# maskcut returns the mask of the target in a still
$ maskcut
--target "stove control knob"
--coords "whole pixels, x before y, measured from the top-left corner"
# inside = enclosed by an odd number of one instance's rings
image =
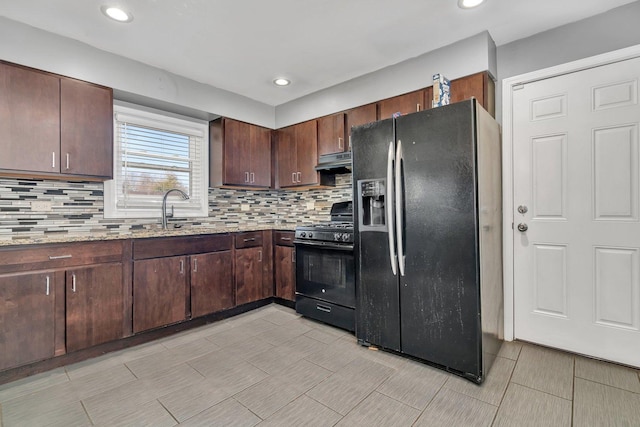
[[[306,233],[305,232],[301,232],[300,236],[304,238],[305,236],[306,238]]]
[[[310,232],[309,231],[308,237],[311,238],[313,237],[313,234]]]
[[[334,239],[335,241],[339,241],[341,238],[341,233],[334,233]]]
[[[349,239],[349,235],[346,233],[345,232],[342,236],[342,240],[346,242]]]

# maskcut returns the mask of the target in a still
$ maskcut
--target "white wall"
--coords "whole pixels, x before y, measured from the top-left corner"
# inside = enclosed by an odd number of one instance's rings
[[[513,76],[608,52],[635,45],[640,44],[640,0],[611,10],[601,14],[559,27],[497,47],[498,84],[496,86],[496,118],[501,121],[502,111],[501,97],[502,89],[502,80]]]
[[[276,127],[278,128],[373,102],[422,88],[431,85],[433,73],[441,73],[451,80],[488,69],[494,77],[497,73],[495,43],[487,31],[450,45],[402,62],[294,100],[276,107]]]
[[[230,92],[197,82],[133,60],[98,49],[72,39],[60,36],[4,18],[0,16],[0,59],[95,83],[114,88],[115,95],[125,101],[143,103],[153,107],[205,119],[222,115],[273,128],[275,123],[275,107]]]

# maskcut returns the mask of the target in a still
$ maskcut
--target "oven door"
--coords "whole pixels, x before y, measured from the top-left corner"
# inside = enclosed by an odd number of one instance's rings
[[[355,308],[354,258],[352,245],[317,242],[295,241],[296,251],[296,292],[302,295],[352,308]]]

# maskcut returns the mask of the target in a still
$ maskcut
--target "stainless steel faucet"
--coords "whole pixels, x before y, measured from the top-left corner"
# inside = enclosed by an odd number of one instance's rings
[[[173,204],[172,207],[172,211],[170,215],[167,215],[166,208],[166,204],[168,195],[173,192],[179,192],[184,200],[189,199],[189,196],[183,191],[177,188],[173,188],[166,191],[163,197],[162,206],[162,229],[165,230],[167,229],[167,216],[173,217]]]

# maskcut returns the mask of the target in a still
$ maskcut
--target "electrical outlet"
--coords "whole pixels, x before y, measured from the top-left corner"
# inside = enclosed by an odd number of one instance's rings
[[[52,202],[48,201],[32,201],[31,204],[31,209],[32,211],[43,212],[47,212],[52,210]]]
[[[250,209],[250,205],[248,203],[244,203],[242,204],[241,205],[241,211],[249,211]]]
[[[306,204],[306,209],[309,210],[314,210],[315,208],[315,202],[313,201],[308,201]]]

